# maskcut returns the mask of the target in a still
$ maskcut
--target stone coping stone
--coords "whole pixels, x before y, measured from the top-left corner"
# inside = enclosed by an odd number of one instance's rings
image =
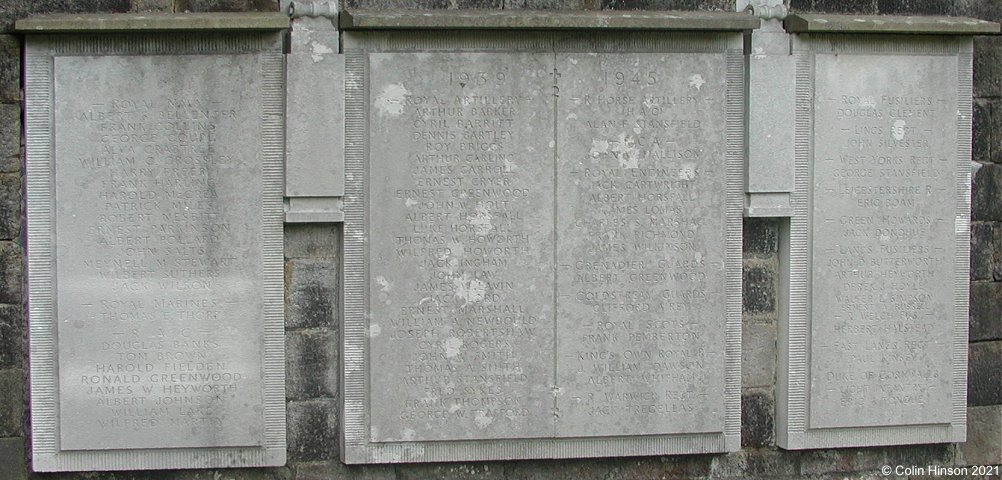
[[[784,28],[791,33],[854,33],[899,34],[958,35],[970,35],[999,34],[1001,24],[978,19],[962,17],[928,16],[897,16],[814,14],[794,14],[787,17],[784,22]]]
[[[738,12],[688,12],[666,11],[631,12],[593,11],[526,11],[522,12],[475,10],[424,11],[418,10],[353,10],[340,12],[340,27],[345,30],[428,29],[533,29],[537,30],[566,29],[664,30],[685,31],[739,31],[759,28],[760,20],[753,16]]]
[[[144,14],[48,14],[17,20],[15,26],[15,31],[21,33],[67,33],[90,32],[178,31],[282,30],[289,27],[289,17],[280,13],[261,13],[257,12],[231,13],[222,13]]]

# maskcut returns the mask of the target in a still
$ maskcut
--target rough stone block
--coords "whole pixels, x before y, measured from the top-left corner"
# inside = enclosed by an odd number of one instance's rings
[[[969,407],[967,415],[967,441],[959,446],[965,465],[993,465],[1002,464],[1002,405]]]
[[[392,465],[376,465],[354,466],[344,465],[338,460],[328,462],[316,463],[304,463],[293,465],[294,475],[294,480],[330,480],[334,479],[369,480],[396,480],[396,474]]]
[[[1002,201],[998,201],[1002,196],[1002,166],[989,164],[978,169],[973,182],[972,191],[972,220],[979,221],[1002,221]]]
[[[0,102],[5,102],[14,103],[19,102],[21,97],[20,88],[21,65],[20,46],[20,42],[17,37],[10,35],[0,35]],[[7,30],[5,27],[7,22],[4,16],[4,10],[0,8],[0,32]]]
[[[415,464],[404,466],[398,466],[396,474],[396,480],[421,480],[425,479],[450,480],[506,480],[504,465],[499,463],[451,463],[447,464]]]
[[[777,353],[777,333],[775,324],[758,324],[753,323],[742,325],[742,387],[763,387],[775,385],[775,377]]]
[[[22,264],[23,258],[21,246],[14,242],[4,241],[0,241],[0,303],[15,304],[21,304],[22,300],[21,296],[22,290]]]
[[[745,218],[743,225],[743,252],[745,257],[751,256],[766,257],[770,257],[775,256],[778,251],[779,241],[779,221],[775,219],[761,218]]]
[[[173,12],[173,0],[131,0],[131,12]]]
[[[741,443],[743,448],[760,448],[775,445],[774,428],[775,402],[774,397],[770,390],[764,389],[749,389],[742,394],[742,426]]]
[[[20,367],[23,365],[24,351],[24,320],[22,316],[22,311],[19,305],[0,304],[0,369]]]
[[[972,134],[972,156],[973,160],[981,163],[988,163],[993,162],[998,137],[994,114],[997,111],[996,106],[997,100],[984,98],[974,100],[973,107]]]
[[[913,445],[895,446],[886,448],[886,455],[884,459],[885,464],[890,465],[919,466],[938,465],[942,466],[955,464],[957,453],[957,449],[951,444],[928,444],[926,445]]]
[[[503,4],[503,0],[346,0],[346,7],[351,8],[380,9],[466,9],[470,8],[485,9],[501,9]]]
[[[289,260],[286,264],[286,276],[287,280],[286,291],[286,328],[328,327],[335,325],[338,308],[337,265],[333,260]]]
[[[0,437],[11,437],[24,436],[24,404],[25,374],[24,370],[17,368],[0,370]]]
[[[336,224],[285,224],[285,231],[284,254],[286,258],[337,258],[339,250],[340,225]]]
[[[543,10],[558,10],[581,9],[589,9],[589,0],[504,0],[503,9]]]
[[[28,469],[26,463],[26,443],[25,438],[0,438],[0,478],[7,480],[22,480],[28,478]]]
[[[21,178],[19,173],[8,173],[4,174],[0,174],[0,239],[7,240],[16,239],[20,232],[22,217],[22,201]]]
[[[800,12],[831,13],[862,14],[873,14],[877,13],[877,0],[791,0],[790,6],[793,11]]]
[[[805,476],[813,476],[829,474],[836,472],[852,472],[875,471],[886,464],[886,452],[880,448],[846,448],[848,449],[811,450],[803,452],[800,458],[799,474]]]
[[[287,467],[273,468],[208,469],[194,470],[177,470],[150,472],[139,475],[131,474],[117,475],[113,473],[99,476],[94,478],[98,480],[130,480],[134,479],[153,480],[293,480],[292,469]],[[74,477],[66,476],[66,480],[81,478],[78,476]],[[57,477],[61,480],[64,477]]]
[[[691,10],[734,11],[734,6],[733,1],[729,0],[602,0],[602,10]]]
[[[20,104],[6,104],[0,103],[0,172],[15,172],[20,170],[22,148],[21,147],[21,132],[22,128]]]
[[[993,272],[995,268],[995,252],[997,232],[996,223],[974,222],[971,225],[970,264],[970,278],[972,281],[985,280],[991,280],[993,277]]]
[[[770,265],[753,264],[745,266],[743,270],[743,312],[747,314],[769,314],[775,312],[777,279],[775,269]]]
[[[997,405],[1002,404],[1002,341],[989,341],[970,344],[968,370],[968,406]]]
[[[974,38],[974,97],[997,97],[1002,96],[1002,37],[990,36],[979,36]],[[992,18],[979,17],[988,20]]]
[[[885,15],[951,15],[953,8],[953,2],[942,0],[877,0],[877,13]]]
[[[506,465],[506,479],[511,480],[572,480],[592,478],[627,479],[664,479],[687,478],[706,478],[709,474],[711,456],[683,455],[685,456],[668,456],[655,458],[608,460],[546,460],[524,461]]]
[[[306,462],[330,460],[336,460],[339,456],[339,452],[337,439],[338,431],[337,403],[333,400],[290,401],[287,408],[288,462]]]
[[[175,0],[174,10],[180,12],[249,12],[253,11],[266,12],[278,11],[278,3],[274,0]]]
[[[711,462],[710,478],[767,478],[790,477],[795,476],[797,472],[797,462],[791,461],[789,453],[773,450],[765,449],[761,450],[744,450],[724,456],[715,456]]]
[[[334,337],[326,332],[294,331],[286,333],[286,397],[296,400],[336,397],[338,372],[338,343]]]
[[[128,12],[130,8],[130,0],[47,0],[43,1],[31,0],[5,0],[4,8],[0,8],[0,32],[8,32],[12,31],[16,19],[28,17],[34,15],[46,13],[117,13]]]
[[[1002,283],[996,282],[972,282],[970,289],[970,322],[969,335],[970,341],[1002,340]]]

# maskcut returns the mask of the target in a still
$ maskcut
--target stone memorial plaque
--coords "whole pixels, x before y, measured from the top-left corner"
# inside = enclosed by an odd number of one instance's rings
[[[282,258],[281,52],[277,34],[247,34],[225,37],[194,37],[186,44],[148,34],[120,43],[82,37],[30,39],[27,62],[29,263],[35,470],[171,468],[284,465],[283,285]]]
[[[740,34],[647,35],[619,33],[598,44],[581,37],[543,33],[345,33],[347,101],[346,158],[344,462],[363,463],[661,454],[728,451],[739,448],[741,157],[743,145],[742,45]]]
[[[728,120],[722,101],[727,97],[727,54],[691,53],[559,54],[557,58],[561,89],[559,100],[557,191],[558,200],[556,289],[558,301],[557,383],[567,394],[558,397],[557,408],[561,412],[560,435],[574,436],[718,432],[724,421],[725,364],[718,361],[724,356],[727,307],[727,273],[724,267],[728,249],[727,186],[727,145],[722,140]]]
[[[790,314],[788,336],[788,373],[780,427],[783,448],[818,448],[963,441],[966,382],[969,188],[971,135],[971,59],[970,40],[891,39],[856,39],[833,46],[826,40],[803,41],[798,59],[798,112],[804,112],[798,123],[798,211],[792,222]],[[805,121],[807,112],[813,112],[813,129]]]

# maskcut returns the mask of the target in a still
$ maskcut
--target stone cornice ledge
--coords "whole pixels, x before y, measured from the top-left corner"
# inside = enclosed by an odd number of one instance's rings
[[[974,35],[997,34],[1001,31],[999,23],[963,17],[921,16],[838,15],[830,14],[808,14],[801,13],[788,15],[784,21],[784,28],[791,33],[852,33],[897,34],[956,35]]]
[[[340,25],[343,30],[464,29],[574,30],[581,29],[648,30],[701,31],[738,31],[751,30],[759,27],[761,20],[749,14],[738,12],[613,11],[541,11],[479,10],[347,10],[340,13]]]
[[[176,31],[282,30],[289,27],[289,16],[277,12],[272,13],[246,12],[248,13],[192,13],[170,14],[48,14],[17,20],[15,24],[15,31],[19,33],[75,33],[98,32]]]

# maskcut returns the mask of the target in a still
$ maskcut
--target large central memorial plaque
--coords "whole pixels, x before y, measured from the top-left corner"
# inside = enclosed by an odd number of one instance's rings
[[[29,44],[27,68],[29,265],[35,470],[178,468],[285,464],[282,316],[281,96],[275,88],[282,77],[279,35],[247,34],[221,37],[193,35],[188,44],[150,35],[138,36],[127,43],[80,37],[33,39]]]
[[[791,220],[789,317],[781,344],[785,360],[780,376],[780,446],[797,449],[963,441],[965,435],[969,194],[971,133],[971,46],[970,39],[873,36],[849,39],[806,36],[798,40],[798,88],[796,216]]]
[[[741,155],[743,141],[741,36],[729,33],[676,35],[616,34],[597,44],[574,35],[518,34],[348,32],[345,36],[347,107],[345,287],[344,461],[359,463],[660,454],[728,451],[739,448]]]

